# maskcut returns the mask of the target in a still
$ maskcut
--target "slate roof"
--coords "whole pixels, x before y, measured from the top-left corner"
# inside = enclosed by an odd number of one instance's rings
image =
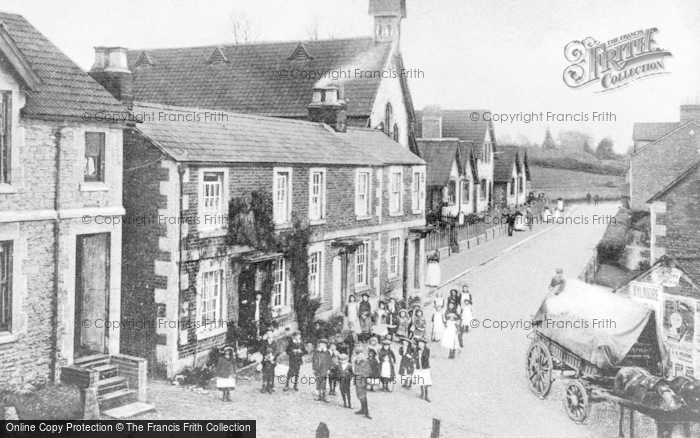
[[[307,104],[311,101],[313,87],[322,77],[293,77],[305,72],[351,70],[351,76],[333,81],[329,78],[322,80],[343,85],[348,102],[348,117],[369,117],[382,79],[378,77],[355,79],[354,70],[381,71],[388,66],[392,52],[392,43],[375,43],[374,38],[363,38],[309,41],[303,43],[303,50],[297,50],[301,42],[271,42],[248,44],[181,48],[128,50],[129,67],[134,73],[134,99],[138,101],[180,106],[218,109],[235,112],[280,117],[307,117]],[[228,62],[207,64],[215,50],[220,50]],[[152,65],[136,67],[136,62],[144,51]],[[294,53],[305,52],[313,57],[300,60],[290,58]],[[395,55],[399,65],[401,56]],[[286,73],[285,77],[280,76],[280,71]]]
[[[0,12],[0,22],[5,29],[40,80],[39,84],[27,94],[27,102],[22,111],[22,115],[33,116],[64,117],[81,117],[84,113],[93,114],[100,111],[127,115],[126,109],[109,93],[71,60],[24,18],[20,15]]]
[[[134,114],[143,116],[143,122],[137,124],[137,129],[176,161],[199,162],[316,164],[377,166],[394,164],[401,165],[425,165],[424,161],[377,129],[349,128],[346,133],[337,133],[327,125],[306,121],[258,116],[136,102],[134,106]],[[216,115],[207,121],[206,115]]]
[[[483,144],[486,134],[489,129],[493,129],[491,121],[484,121],[485,115],[489,110],[439,110],[442,117],[442,138],[457,138],[461,140],[471,142],[477,146]],[[422,119],[423,111],[416,111],[416,126],[415,131],[418,138],[422,138]],[[472,120],[471,113],[477,113],[479,116],[476,121]]]
[[[519,159],[517,150],[509,148],[500,148],[498,153],[494,158],[494,182],[511,182],[513,166]]]
[[[633,141],[654,141],[678,128],[680,124],[678,123],[672,122],[670,123],[635,123],[633,129]]]
[[[449,181],[451,171],[453,163],[457,160],[458,164],[458,168],[462,171],[462,167],[460,151],[460,141],[457,139],[440,139],[434,140],[418,139],[418,145],[421,157],[427,162],[426,177],[426,185],[429,187],[434,186],[445,187]]]

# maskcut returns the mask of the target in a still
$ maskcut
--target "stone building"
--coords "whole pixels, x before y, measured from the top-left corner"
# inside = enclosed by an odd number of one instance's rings
[[[122,214],[122,125],[103,121],[102,116],[107,114],[123,120],[128,114],[120,103],[68,58],[22,16],[0,12],[0,384],[25,381],[38,377],[58,378],[61,367],[95,354],[118,354],[120,349],[120,331],[107,329],[109,322],[120,320]]]
[[[476,173],[478,177],[477,192],[475,208],[475,212],[484,212],[494,205],[494,155],[497,149],[496,138],[493,124],[489,119],[490,112],[485,110],[444,110],[436,106],[430,106],[421,111],[416,112],[416,137],[426,140],[447,139],[456,139],[467,144],[471,150],[476,162]]]
[[[282,253],[253,244],[244,245],[226,240],[230,230],[229,204],[232,199],[249,199],[253,192],[271,194],[275,234],[291,228],[294,217],[309,225],[312,232],[309,249],[309,294],[320,301],[319,318],[341,312],[350,295],[369,294],[374,306],[382,294],[393,293],[397,299],[422,287],[424,244],[420,232],[411,231],[424,225],[425,162],[378,130],[345,125],[345,103],[338,97],[338,87],[315,88],[307,97],[308,121],[293,120],[135,102],[133,116],[144,120],[125,134],[124,200],[128,219],[124,229],[123,312],[126,319],[156,321],[151,328],[123,332],[122,349],[158,363],[169,377],[187,366],[204,361],[210,349],[224,345],[228,322],[240,322],[243,308],[250,305],[256,290],[263,291],[279,330],[295,327],[290,262]]]
[[[504,205],[510,207],[517,207],[525,204],[529,193],[530,172],[526,149],[510,146],[499,146],[499,150],[496,154],[494,161],[494,205]]]

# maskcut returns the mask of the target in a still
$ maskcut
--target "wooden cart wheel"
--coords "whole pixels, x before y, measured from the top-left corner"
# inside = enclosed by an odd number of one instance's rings
[[[553,363],[551,354],[548,348],[544,343],[539,341],[531,343],[527,353],[526,370],[529,385],[531,392],[543,399],[548,395],[552,385],[552,377]]]
[[[568,383],[565,391],[564,404],[565,409],[569,417],[574,421],[581,424],[588,416],[590,409],[590,401],[588,393],[583,384],[578,380],[573,380]]]

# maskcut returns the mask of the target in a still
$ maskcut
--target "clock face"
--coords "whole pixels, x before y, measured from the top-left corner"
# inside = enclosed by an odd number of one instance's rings
[[[677,328],[681,327],[683,320],[681,315],[677,312],[674,312],[670,317],[670,323],[672,327],[677,329]]]

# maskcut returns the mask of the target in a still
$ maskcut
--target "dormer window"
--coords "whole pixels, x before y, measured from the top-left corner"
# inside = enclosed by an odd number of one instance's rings
[[[137,60],[134,65],[136,67],[149,67],[154,65],[154,63],[152,59],[149,54],[145,51],[143,51]]]
[[[212,54],[208,60],[207,63],[211,65],[223,64],[224,63],[229,63],[229,61],[226,56],[225,56],[221,47],[217,47]]]
[[[385,110],[384,130],[385,134],[390,135],[391,135],[391,129],[394,125],[393,120],[393,109],[391,104],[387,103]]]
[[[12,92],[8,91],[0,90],[0,183],[10,184],[11,148],[12,106]]]
[[[305,45],[301,41],[292,53],[288,59],[294,61],[302,61],[313,60],[314,58],[307,49]]]

